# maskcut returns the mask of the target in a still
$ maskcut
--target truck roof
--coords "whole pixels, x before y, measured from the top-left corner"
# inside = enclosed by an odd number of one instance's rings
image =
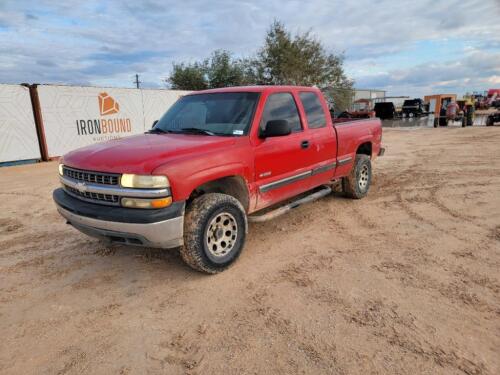
[[[204,90],[192,92],[191,95],[210,93],[238,92],[271,92],[290,91],[294,91],[298,90],[303,91],[319,91],[319,89],[315,87],[302,86],[284,85],[263,85],[259,86],[239,86],[220,88]]]

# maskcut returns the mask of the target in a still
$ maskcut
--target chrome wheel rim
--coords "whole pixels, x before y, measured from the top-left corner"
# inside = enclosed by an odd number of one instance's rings
[[[234,216],[227,212],[223,212],[216,215],[209,223],[205,238],[205,243],[208,250],[214,257],[221,257],[226,255],[233,249],[238,233],[238,226]]]
[[[363,165],[360,171],[358,185],[359,183],[359,187],[364,190],[367,187],[369,178],[369,170],[367,164]]]

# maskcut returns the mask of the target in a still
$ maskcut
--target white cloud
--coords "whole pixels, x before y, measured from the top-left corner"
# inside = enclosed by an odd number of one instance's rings
[[[456,93],[463,93],[467,91],[480,91],[498,83],[500,75],[500,52],[484,52],[476,51],[457,60],[445,61],[437,63],[416,65],[407,69],[400,69],[377,74],[360,77],[358,81],[362,86],[384,88],[396,95],[403,95],[420,96],[444,91]]]
[[[492,76],[487,79],[488,83],[492,84],[493,85],[500,85],[500,75],[496,75]]]
[[[415,49],[416,44],[423,41],[438,41],[446,46],[449,40],[463,40],[463,54],[460,61],[483,52],[499,50],[500,6],[497,0],[400,1],[386,0],[360,0],[353,2],[325,0],[297,1],[262,0],[176,1],[152,0],[137,2],[81,0],[53,1],[2,0],[0,4],[0,82],[47,82],[86,83],[131,86],[133,73],[140,72],[142,80],[154,84],[161,84],[161,79],[167,76],[173,61],[193,60],[206,57],[213,49],[222,48],[230,50],[241,56],[252,54],[262,43],[266,30],[273,19],[280,19],[294,32],[312,30],[330,50],[346,52],[348,70],[362,86],[371,82],[395,90],[410,88],[415,90],[438,81],[457,81],[457,77],[449,80],[446,66],[458,63],[439,55],[426,66],[405,61],[406,68],[396,69],[394,63],[387,65],[387,60],[406,51],[409,57],[421,55],[421,51]],[[472,83],[490,83],[488,74],[496,74],[481,68],[483,61],[474,60],[479,74],[466,69]],[[417,72],[423,83],[419,84],[414,77]],[[458,64],[456,70],[465,73]]]

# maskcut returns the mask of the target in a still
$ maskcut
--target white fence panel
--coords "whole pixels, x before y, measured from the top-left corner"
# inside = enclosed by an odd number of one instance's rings
[[[158,120],[179,97],[187,92],[182,91],[160,90],[87,87],[50,85],[39,85],[38,90],[48,152],[49,157],[60,156],[72,150],[91,144],[142,133],[150,128],[154,120]]]
[[[48,152],[49,157],[60,156],[70,151],[90,144],[140,133],[144,133],[144,125],[142,99],[140,90],[131,89],[68,86],[39,85],[38,90]]]
[[[17,161],[35,159],[40,159],[40,152],[29,91],[27,87],[16,85],[12,85],[0,84],[0,163],[13,161]]]

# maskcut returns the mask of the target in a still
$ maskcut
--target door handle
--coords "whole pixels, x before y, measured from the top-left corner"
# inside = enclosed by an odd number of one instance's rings
[[[301,148],[304,149],[308,148],[309,146],[310,145],[308,140],[303,140],[301,143]]]

